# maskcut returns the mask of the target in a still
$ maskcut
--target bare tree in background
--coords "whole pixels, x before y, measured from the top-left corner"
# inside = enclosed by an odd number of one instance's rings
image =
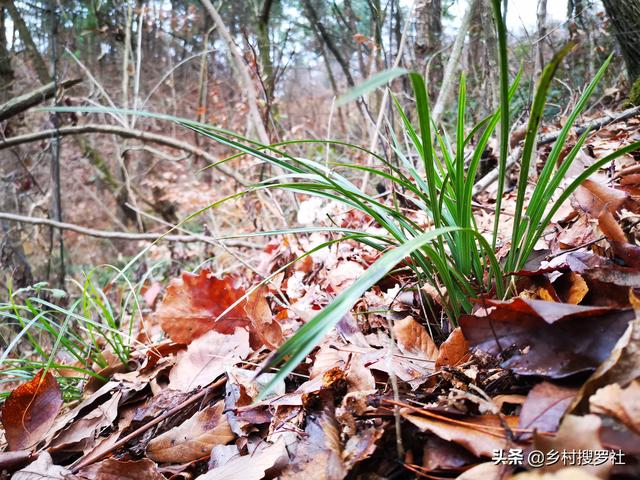
[[[536,73],[539,74],[545,66],[545,47],[547,32],[546,22],[547,20],[547,0],[538,0],[537,11],[537,34],[538,36],[536,46],[537,53],[536,58]]]
[[[630,83],[633,84],[640,79],[640,0],[602,0],[607,14],[611,21],[614,34],[620,46],[625,63]]]
[[[414,48],[417,63],[416,67],[418,71],[428,77],[430,86],[438,86],[442,80],[442,56],[438,53],[442,48],[442,5],[441,0],[418,0],[415,5],[416,33]],[[433,88],[430,88],[430,94],[434,96]],[[429,70],[428,75],[426,75],[427,65],[429,66]]]

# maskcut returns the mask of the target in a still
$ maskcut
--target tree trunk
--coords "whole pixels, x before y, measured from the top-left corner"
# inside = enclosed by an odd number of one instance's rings
[[[416,38],[414,46],[414,50],[416,59],[416,69],[426,77],[429,85],[431,95],[435,95],[435,89],[440,83],[442,79],[442,56],[438,53],[442,47],[441,39],[442,33],[442,7],[441,0],[418,0],[415,6],[416,30]],[[427,73],[427,65],[429,69]]]
[[[258,49],[260,54],[260,61],[262,69],[262,73],[268,105],[272,104],[275,88],[275,79],[274,68],[271,53],[271,44],[269,32],[269,24],[271,8],[273,4],[273,0],[264,0],[261,10],[257,16],[256,28],[257,32]]]
[[[444,111],[455,82],[454,77],[455,72],[459,66],[462,51],[468,31],[473,13],[479,4],[479,0],[470,0],[460,26],[447,63],[439,93],[434,107],[432,112],[433,116],[433,121],[436,125],[439,121],[441,116]]]
[[[546,40],[547,30],[546,24],[547,12],[547,0],[538,0],[537,11],[537,27],[538,33],[537,44],[536,67],[536,75],[539,75],[542,71],[545,64],[545,53],[544,48]]]
[[[33,283],[33,276],[23,248],[20,228],[0,219],[0,269],[3,273],[0,277],[0,281],[6,283],[10,278],[14,288],[26,287]],[[4,179],[0,183],[0,210],[5,211],[15,211],[19,213],[19,197],[16,186],[21,185],[24,172],[24,168],[21,164],[19,153],[8,153],[0,157],[0,177]],[[10,53],[7,46],[5,23],[5,10],[0,2],[0,105],[12,97],[12,89],[14,81],[14,72],[12,66]],[[9,134],[11,129],[9,118],[4,126],[4,135]]]
[[[640,77],[640,0],[602,0],[607,14],[611,21],[613,32],[620,46],[621,50],[626,66],[630,84],[636,82]]]
[[[30,58],[39,80],[43,84],[47,84],[52,80],[48,69],[36,47],[28,28],[13,1],[14,0],[3,0],[2,4],[6,7],[16,28]]]

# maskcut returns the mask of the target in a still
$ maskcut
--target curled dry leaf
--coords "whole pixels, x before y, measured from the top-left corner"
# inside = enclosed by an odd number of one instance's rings
[[[224,413],[224,404],[221,400],[216,405],[208,407],[200,411],[180,425],[166,432],[151,440],[147,446],[146,453],[151,460],[164,463],[187,463],[208,456],[215,445],[225,445],[234,439],[234,435],[231,430]]]
[[[580,208],[595,218],[598,218],[603,210],[607,210],[611,213],[614,213],[623,206],[629,195],[624,191],[609,187],[593,180],[587,179],[577,188],[573,195],[574,199]]]
[[[70,472],[63,467],[53,464],[52,458],[48,452],[44,451],[41,452],[36,460],[17,472],[12,476],[12,480],[64,480]]]
[[[470,357],[469,346],[459,326],[452,331],[447,339],[441,344],[438,355],[436,359],[435,365],[436,371],[445,366],[451,367],[459,365],[465,362]]]
[[[558,452],[566,451],[587,450],[593,451],[604,449],[599,434],[601,425],[601,421],[599,417],[595,415],[577,416],[568,414],[564,417],[559,429],[554,437],[538,434],[534,435],[534,448],[540,450],[545,453],[545,458],[552,449]],[[586,465],[582,467],[589,473],[600,478],[607,478],[613,463],[609,461],[599,465]],[[561,461],[555,464],[542,466],[540,471],[556,471],[562,469],[564,465]]]
[[[611,212],[604,208],[598,216],[598,226],[608,240],[624,244],[627,240],[626,236],[622,228]]]
[[[212,275],[209,270],[203,269],[197,274],[183,273],[181,278],[172,280],[167,289],[167,293],[158,308],[156,314],[162,328],[174,342],[187,344],[210,330],[214,330],[226,334],[233,333],[236,327],[246,327],[250,323],[244,310],[244,301],[238,304],[220,319],[216,320],[223,312],[241,298],[246,293],[234,277],[228,276],[220,279]]]
[[[404,319],[396,322],[393,326],[393,331],[399,346],[402,352],[407,355],[417,357],[426,360],[435,361],[438,356],[438,349],[433,340],[425,328],[412,317],[409,316]]]
[[[538,375],[553,378],[561,378],[577,373],[594,369],[606,359],[634,316],[633,310],[619,310],[602,307],[589,307],[536,300],[516,298],[509,302],[486,300],[486,305],[495,307],[486,316],[474,315],[461,316],[460,324],[465,337],[471,346],[497,356],[508,348],[516,350],[511,357],[502,362],[502,366],[522,375]]]
[[[268,291],[268,287],[262,286],[251,293],[246,302],[245,309],[248,317],[251,321],[252,330],[260,341],[263,344],[272,349],[277,349],[284,341],[281,325],[275,319],[272,313],[266,298]]]
[[[404,408],[401,411],[401,416],[423,431],[428,431],[447,441],[453,442],[464,447],[478,457],[491,457],[494,450],[508,449],[510,442],[502,426],[501,419],[496,415],[485,415],[473,417],[465,417],[453,419],[424,410]],[[506,416],[504,420],[510,428],[515,428],[518,418]]]
[[[262,442],[253,452],[248,455],[234,458],[220,467],[210,470],[206,473],[200,476],[195,480],[236,480],[240,478],[243,480],[262,480],[265,476],[265,472],[272,469],[277,471],[289,462],[289,457],[287,451],[285,439],[281,437],[278,441],[273,444]]]
[[[636,433],[640,435],[640,380],[636,380],[625,388],[622,388],[616,383],[608,385],[600,389],[593,395],[589,398],[590,410],[592,413],[611,416],[623,424]]]
[[[187,392],[199,387],[208,385],[214,381],[230,367],[235,365],[252,351],[249,345],[249,332],[239,327],[232,335],[225,335],[211,330],[192,342],[186,350],[178,353],[176,364],[169,373],[170,389]]]
[[[32,448],[43,439],[54,423],[63,403],[61,391],[56,380],[50,371],[45,372],[44,368],[31,380],[14,389],[5,401],[2,408],[2,422],[5,432],[5,436],[10,450],[23,450]]]
[[[86,452],[95,445],[98,435],[105,429],[112,425],[118,415],[118,409],[119,403],[122,397],[122,392],[116,391],[107,401],[88,412],[84,417],[77,419],[68,427],[57,435],[51,444],[50,449],[57,450],[62,450],[72,452]]]

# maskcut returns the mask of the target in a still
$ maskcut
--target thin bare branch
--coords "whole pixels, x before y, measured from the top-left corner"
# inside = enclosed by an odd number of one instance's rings
[[[112,125],[88,124],[84,125],[61,127],[58,131],[59,136],[65,136],[92,133],[100,133],[117,135],[123,138],[133,138],[158,144],[184,151],[203,158],[210,164],[214,164],[219,161],[206,151],[189,143],[159,134]],[[22,144],[52,138],[56,133],[55,129],[46,130],[12,137],[0,140],[0,150]],[[250,185],[245,180],[232,171],[221,165],[216,165],[215,168],[222,173],[232,178],[241,185],[246,186]]]
[[[99,238],[114,240],[139,241],[154,241],[160,239],[171,242],[188,243],[202,242],[218,246],[222,244],[227,247],[232,246],[236,247],[257,248],[262,248],[261,244],[237,240],[222,240],[198,234],[186,235],[176,235],[172,234],[166,235],[154,232],[136,233],[100,230],[81,226],[69,223],[56,221],[51,219],[19,215],[5,212],[0,212],[0,220],[4,220],[35,225],[42,225],[59,229],[72,231],[84,235]]]

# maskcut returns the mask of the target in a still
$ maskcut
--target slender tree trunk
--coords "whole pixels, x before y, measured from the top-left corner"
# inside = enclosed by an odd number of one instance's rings
[[[0,280],[5,284],[10,277],[14,288],[20,288],[33,284],[33,275],[22,245],[22,240],[19,227],[12,225],[5,220],[0,220],[0,272],[3,272]],[[20,161],[19,153],[7,152],[0,156],[0,208],[4,211],[15,211],[19,213],[19,199],[15,186],[20,184],[23,167]],[[7,43],[5,24],[5,9],[0,3],[0,105],[11,99],[14,80],[14,72],[12,67],[11,58]],[[4,135],[10,134],[11,126],[11,119],[9,118],[4,125]]]
[[[260,56],[260,60],[264,85],[266,90],[267,104],[271,104],[274,96],[275,86],[275,76],[271,48],[271,40],[269,32],[269,26],[270,14],[273,3],[273,0],[264,0],[261,10],[257,16],[256,28],[257,32],[258,49]]]
[[[45,84],[51,82],[51,77],[48,69],[39,52],[38,51],[31,34],[19,11],[12,0],[2,0],[3,5],[7,8],[9,14],[31,60],[32,65],[39,79],[40,83]]]
[[[445,108],[454,85],[454,75],[459,64],[465,40],[469,27],[473,12],[477,7],[479,0],[470,0],[466,11],[458,31],[444,74],[442,84],[433,112],[433,121],[437,124]]]
[[[611,21],[613,32],[620,46],[625,63],[630,83],[632,84],[640,79],[640,0],[602,0],[607,14]]]
[[[418,0],[415,6],[416,30],[416,38],[414,46],[414,50],[416,59],[416,69],[421,73],[428,77],[427,79],[430,86],[430,94],[435,95],[435,86],[439,85],[442,80],[442,57],[438,53],[442,47],[442,7],[441,0]],[[429,65],[429,70],[427,73],[427,65]]]
[[[536,47],[536,73],[539,75],[544,67],[545,63],[545,55],[544,48],[546,41],[547,29],[546,25],[547,9],[547,0],[538,0],[537,11],[537,35],[538,35]]]

